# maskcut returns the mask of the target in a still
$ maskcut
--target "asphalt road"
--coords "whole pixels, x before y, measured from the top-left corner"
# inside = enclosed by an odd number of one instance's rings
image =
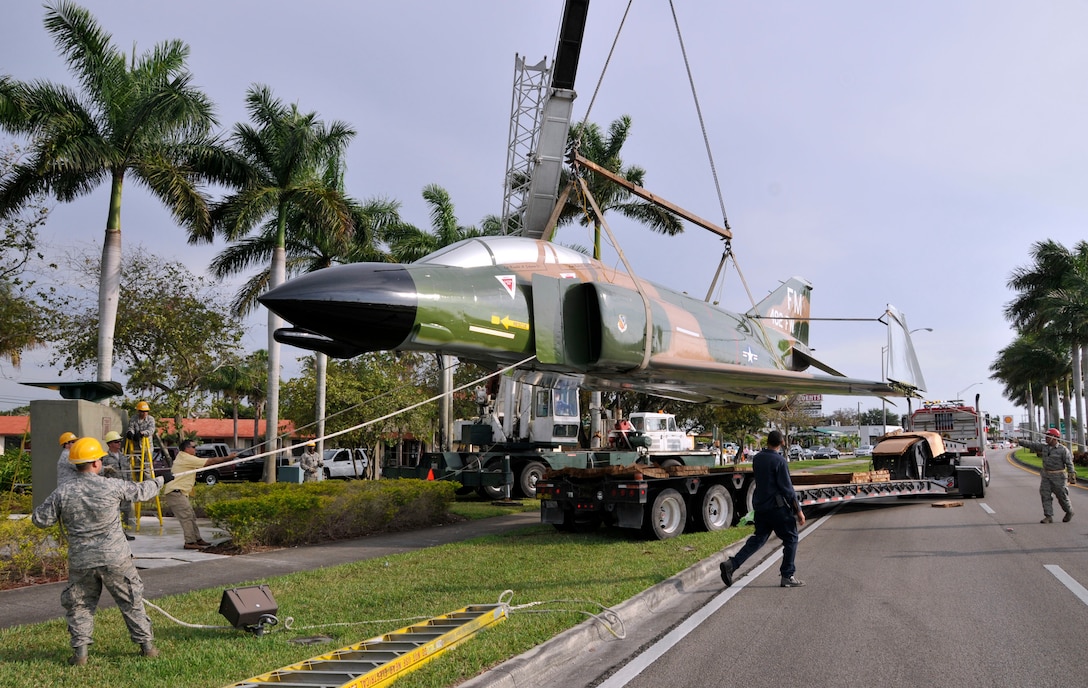
[[[778,556],[758,563],[729,590],[704,580],[705,594],[685,614],[663,613],[659,627],[621,659],[606,656],[575,662],[562,677],[562,685],[643,688],[739,685],[778,688],[784,685],[831,686],[1085,686],[1083,634],[1088,625],[1088,534],[1088,493],[1074,488],[1071,497],[1077,516],[1069,523],[1042,525],[1037,476],[1009,464],[1004,451],[991,453],[992,480],[985,499],[962,499],[963,506],[937,509],[934,498],[858,503],[818,517],[804,532],[798,558],[798,576],[808,584],[799,590],[778,588]]]

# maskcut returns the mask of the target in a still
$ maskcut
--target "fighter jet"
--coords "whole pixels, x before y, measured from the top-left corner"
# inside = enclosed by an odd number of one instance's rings
[[[780,404],[799,393],[872,396],[910,396],[925,389],[901,314],[888,307],[889,349],[896,344],[895,359],[909,372],[889,382],[848,378],[813,358],[808,346],[811,285],[800,277],[791,278],[746,313],[729,312],[693,297],[639,279],[562,245],[521,236],[467,238],[411,264],[359,263],[328,268],[297,277],[266,293],[258,300],[294,326],[276,331],[277,341],[343,358],[384,350],[440,353],[496,369],[536,356],[517,371],[520,378],[537,384],[555,374],[579,376],[584,389],[640,392],[683,401],[722,404]]]

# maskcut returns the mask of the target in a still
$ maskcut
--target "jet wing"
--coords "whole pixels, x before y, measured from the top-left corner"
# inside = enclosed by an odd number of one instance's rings
[[[583,385],[591,389],[641,392],[689,402],[736,404],[775,404],[794,394],[818,394],[864,396],[906,396],[911,390],[891,383],[778,369],[758,368],[735,364],[660,356],[655,356],[646,370],[625,372],[614,376],[586,374]]]

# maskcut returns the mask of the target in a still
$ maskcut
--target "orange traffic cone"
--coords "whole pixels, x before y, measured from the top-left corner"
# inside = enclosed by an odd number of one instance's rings
[[[433,468],[429,469],[426,480],[430,481],[434,481],[435,479]]]

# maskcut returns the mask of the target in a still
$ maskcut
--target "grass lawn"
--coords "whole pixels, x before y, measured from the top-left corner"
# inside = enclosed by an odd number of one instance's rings
[[[1024,464],[1038,470],[1042,470],[1042,461],[1035,453],[1025,448],[1019,448],[1014,451],[1014,458]],[[1082,466],[1075,466],[1075,469],[1079,483],[1084,480],[1088,480],[1088,467]]]
[[[605,529],[589,534],[561,534],[551,526],[535,525],[508,533],[404,554],[251,582],[269,584],[282,618],[293,617],[293,626],[259,637],[231,629],[204,629],[181,626],[150,609],[161,658],[149,660],[138,657],[116,608],[98,611],[88,666],[68,667],[68,634],[63,620],[0,630],[0,684],[12,688],[71,685],[162,687],[224,686],[409,625],[419,618],[429,618],[473,604],[496,603],[505,589],[513,590],[512,605],[563,600],[520,612],[398,682],[398,688],[448,687],[537,645],[588,618],[570,611],[539,612],[550,608],[598,613],[599,605],[614,606],[750,534],[752,528],[735,528],[720,532],[688,534],[664,541],[635,539],[631,532]],[[218,611],[222,588],[150,600],[188,624],[227,625]],[[459,501],[452,510],[480,513],[494,506]],[[321,634],[330,636],[333,641],[302,646],[288,641]],[[536,509],[536,503],[525,499],[525,508]]]

